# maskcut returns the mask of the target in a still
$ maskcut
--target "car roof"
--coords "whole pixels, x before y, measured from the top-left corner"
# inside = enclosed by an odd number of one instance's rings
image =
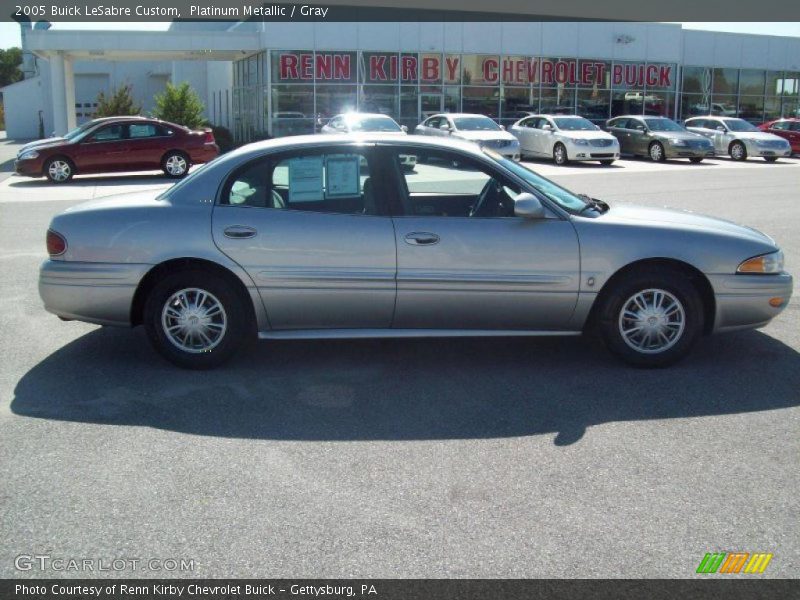
[[[230,152],[225,156],[237,156],[247,154],[256,154],[262,151],[321,146],[341,145],[351,143],[398,145],[414,145],[442,149],[456,149],[477,156],[485,156],[478,146],[471,142],[450,138],[440,138],[416,135],[398,136],[392,133],[370,132],[346,133],[335,136],[321,134],[290,136],[250,143]]]
[[[380,113],[349,112],[351,113],[342,113],[332,118],[342,117],[348,120],[360,119],[367,118],[382,118],[394,120],[391,116]]]

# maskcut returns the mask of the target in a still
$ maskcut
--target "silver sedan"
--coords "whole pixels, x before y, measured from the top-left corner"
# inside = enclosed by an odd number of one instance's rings
[[[461,141],[372,134],[365,136],[312,136],[277,139],[246,146],[216,159],[160,195],[138,193],[88,202],[55,216],[46,237],[50,257],[41,267],[39,289],[46,309],[64,319],[119,326],[143,325],[158,352],[180,366],[207,369],[231,357],[248,338],[278,339],[389,337],[577,335],[598,330],[611,352],[635,366],[665,366],[687,355],[701,334],[764,326],[787,306],[792,290],[792,277],[783,271],[783,255],[773,239],[752,229],[714,218],[661,209],[613,205],[568,191],[498,153]],[[402,171],[401,156],[412,154],[420,159],[416,172]]]

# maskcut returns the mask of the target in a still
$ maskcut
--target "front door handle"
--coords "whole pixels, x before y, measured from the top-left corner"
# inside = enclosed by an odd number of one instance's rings
[[[405,242],[411,245],[432,245],[436,244],[440,241],[440,237],[434,233],[424,232],[413,232],[405,235]]]
[[[235,226],[230,226],[224,229],[224,235],[229,238],[234,239],[245,239],[254,237],[257,233],[256,229],[252,227],[240,225],[233,225]]]

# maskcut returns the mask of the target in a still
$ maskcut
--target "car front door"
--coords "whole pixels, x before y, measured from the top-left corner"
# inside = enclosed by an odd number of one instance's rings
[[[638,155],[647,155],[649,151],[648,147],[649,143],[649,137],[644,123],[638,119],[631,118],[628,125],[630,134],[629,138],[630,142],[631,153]]]
[[[514,216],[514,198],[522,189],[491,164],[457,152],[394,146],[392,152],[400,196],[397,203],[400,213],[394,218],[397,252],[397,300],[393,327],[404,329],[511,330],[567,330],[577,299],[580,272],[578,239],[571,222],[552,214],[539,220]],[[425,164],[414,173],[403,174],[398,165],[401,154],[426,155]]]
[[[75,158],[76,167],[79,172],[92,172],[124,170],[128,168],[130,147],[127,139],[128,127],[127,123],[114,123],[99,128],[79,142]]]
[[[790,129],[788,139],[790,142],[793,152],[800,152],[800,122],[796,121],[790,123]]]
[[[369,328],[387,328],[391,325],[396,293],[396,251],[393,224],[384,206],[386,179],[371,147],[361,145],[331,144],[318,147],[269,154],[253,160],[233,172],[223,184],[212,218],[213,238],[218,248],[246,270],[256,285],[267,312],[271,328],[277,330]]]
[[[511,128],[512,133],[519,139],[522,153],[534,155],[539,153],[536,148],[537,129],[535,129],[536,124],[540,119],[536,117],[530,117],[522,120]]]

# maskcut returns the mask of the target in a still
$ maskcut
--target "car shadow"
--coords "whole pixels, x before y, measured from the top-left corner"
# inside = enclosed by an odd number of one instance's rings
[[[158,172],[100,176],[94,175],[77,175],[69,182],[65,184],[53,184],[45,178],[35,178],[13,181],[8,184],[10,187],[23,189],[52,188],[57,185],[73,188],[79,188],[83,186],[100,187],[106,186],[143,185],[153,184],[170,185],[174,184],[177,180],[168,178]]]
[[[611,164],[606,165],[596,161],[571,161],[563,167],[567,168],[592,169],[608,170],[624,169],[624,165],[618,164],[620,159]],[[537,165],[548,165],[558,167],[552,159],[542,158],[527,157],[520,162],[524,165],[526,164]]]
[[[752,331],[705,338],[689,359],[669,369],[647,370],[628,368],[607,354],[597,341],[581,338],[490,338],[264,342],[250,346],[229,364],[215,371],[195,372],[174,368],[153,353],[141,328],[131,331],[100,327],[57,350],[26,373],[17,384],[10,410],[20,416],[75,422],[124,426],[143,426],[198,435],[271,440],[426,440],[492,438],[553,434],[555,445],[570,445],[580,440],[591,426],[609,422],[700,417],[780,409],[800,405],[800,353],[764,333]]]

